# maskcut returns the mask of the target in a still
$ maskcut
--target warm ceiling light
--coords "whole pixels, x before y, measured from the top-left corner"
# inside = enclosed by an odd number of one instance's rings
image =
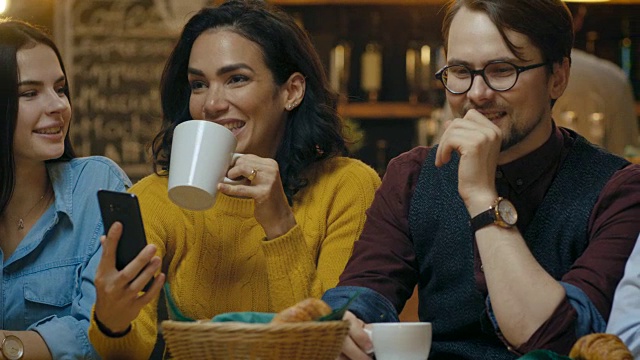
[[[0,14],[4,13],[8,7],[8,4],[9,0],[0,0]]]
[[[589,3],[597,3],[604,2],[608,2],[611,0],[562,0],[565,2],[572,2]]]

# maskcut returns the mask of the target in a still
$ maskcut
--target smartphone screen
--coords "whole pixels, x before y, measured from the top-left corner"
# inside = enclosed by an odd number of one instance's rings
[[[116,252],[116,269],[121,270],[139,254],[147,244],[142,218],[137,197],[133,194],[106,190],[99,190],[97,194],[103,222],[105,235],[114,222],[118,221],[123,225],[122,235],[118,244]],[[153,279],[144,288],[145,292],[153,281]]]

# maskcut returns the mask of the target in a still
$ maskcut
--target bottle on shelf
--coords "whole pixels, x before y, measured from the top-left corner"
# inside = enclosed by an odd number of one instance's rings
[[[292,15],[296,24],[301,29],[305,30],[304,21],[302,13],[298,12],[296,12],[292,14]]]
[[[433,146],[437,141],[440,134],[442,124],[441,121],[443,115],[441,109],[435,109],[431,112],[431,116],[419,118],[416,123],[417,145],[422,146]]]
[[[421,15],[417,12],[411,13],[412,21],[411,37],[408,43],[405,57],[406,63],[406,77],[409,94],[409,102],[413,104],[418,103],[419,99],[423,93],[427,93],[431,89],[432,67],[432,49],[422,38],[420,31]]]
[[[599,38],[599,35],[597,31],[588,31],[586,35],[586,51],[591,54],[595,55],[596,51],[596,43]]]
[[[383,64],[382,53],[382,46],[379,41],[380,15],[376,11],[372,12],[371,25],[371,38],[367,43],[361,57],[361,87],[367,94],[369,102],[375,102],[378,100],[379,92],[382,86],[382,68]]]
[[[387,140],[383,139],[378,139],[375,144],[376,150],[376,171],[382,178],[386,170],[388,160],[387,155],[387,149],[388,145]]]
[[[332,89],[339,94],[339,102],[347,102],[348,96],[348,85],[350,73],[351,45],[347,39],[348,27],[348,17],[344,9],[341,9],[339,16],[339,36],[334,47],[330,50],[329,78]]]
[[[628,17],[624,17],[622,20],[622,34],[623,38],[620,44],[620,53],[621,67],[629,79],[633,82],[632,75],[632,53],[633,55],[632,47],[631,34],[630,21]]]

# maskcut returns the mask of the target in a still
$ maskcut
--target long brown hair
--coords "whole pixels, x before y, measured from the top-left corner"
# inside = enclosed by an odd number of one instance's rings
[[[15,164],[13,146],[14,135],[18,114],[18,73],[17,54],[20,49],[33,47],[39,44],[47,45],[55,52],[64,75],[66,78],[66,73],[60,52],[55,44],[43,29],[22,21],[5,18],[0,18],[0,69],[0,96],[0,214],[2,214],[12,196],[15,185]],[[75,153],[71,144],[68,131],[65,138],[64,152],[60,157],[49,161],[67,161],[75,157]],[[68,85],[63,91],[71,103]]]
[[[304,174],[305,170],[317,162],[336,155],[343,155],[347,153],[346,141],[343,137],[343,123],[336,111],[336,95],[331,90],[319,57],[306,32],[299,28],[290,15],[260,0],[233,0],[216,7],[206,7],[193,16],[185,26],[179,40],[166,64],[161,80],[161,97],[163,112],[163,127],[152,142],[154,171],[163,176],[169,168],[173,131],[178,124],[191,119],[189,108],[190,87],[187,76],[188,61],[192,46],[198,36],[207,30],[221,27],[238,34],[257,44],[261,49],[265,62],[278,86],[284,84],[294,72],[299,72],[305,76],[306,87],[303,100],[295,109],[289,112],[284,135],[275,157],[278,164],[285,194],[290,204],[294,195],[309,183]]]

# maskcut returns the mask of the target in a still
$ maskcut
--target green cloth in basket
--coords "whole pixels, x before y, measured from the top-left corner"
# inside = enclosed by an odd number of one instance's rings
[[[274,313],[250,312],[230,312],[217,315],[211,319],[211,322],[232,322],[255,323],[270,323],[273,318],[276,314]]]
[[[231,312],[217,315],[212,318],[210,322],[233,322],[256,323],[270,323],[276,314],[274,313],[250,312]],[[169,319],[176,321],[190,322],[194,322],[195,320],[183,315],[177,306],[172,296],[170,289],[169,284],[165,283],[163,287],[165,292],[165,296],[167,300]],[[326,321],[341,320],[352,301],[359,296],[359,292],[357,292],[341,307],[334,310],[329,314],[322,317],[317,321]]]
[[[526,354],[517,360],[573,360],[567,356],[563,356],[549,350],[536,350]]]

